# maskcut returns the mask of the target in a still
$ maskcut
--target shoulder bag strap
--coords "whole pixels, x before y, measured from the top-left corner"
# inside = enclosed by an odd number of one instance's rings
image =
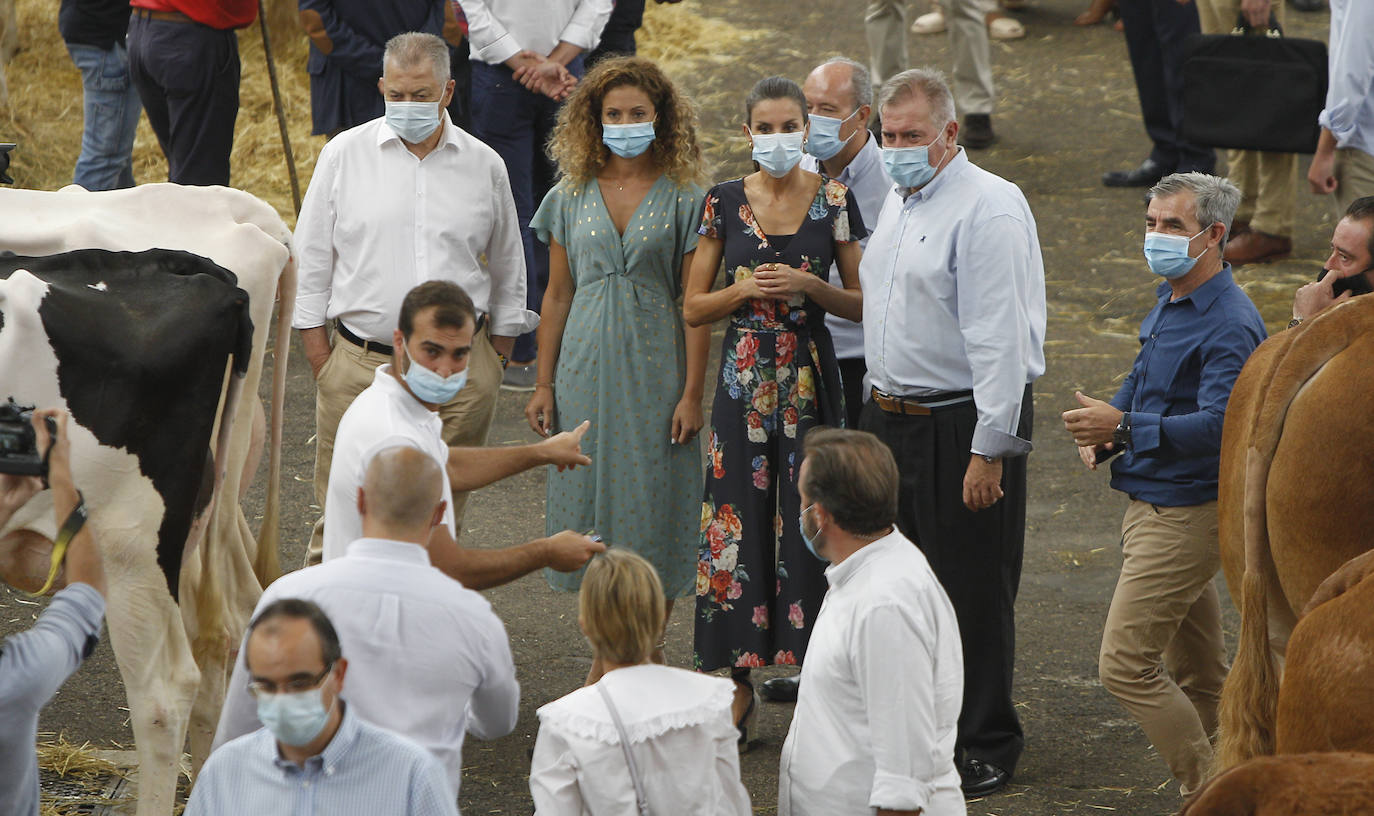
[[[640,776],[630,746],[628,735],[623,725],[619,712],[605,688],[603,683],[597,682],[595,686],[607,708],[618,733],[635,792],[638,811],[641,816],[650,816],[650,812]]]

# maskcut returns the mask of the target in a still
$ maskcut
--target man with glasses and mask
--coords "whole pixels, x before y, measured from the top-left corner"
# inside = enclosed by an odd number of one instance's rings
[[[1043,341],[1046,315],[1043,267],[1034,218],[1018,187],[972,164],[958,142],[960,131],[950,90],[939,71],[913,68],[892,78],[881,88],[882,158],[895,187],[889,193],[860,266],[865,356],[872,388],[859,425],[891,446],[901,473],[900,531],[921,548],[952,602],[963,640],[964,692],[955,751],[964,793],[982,796],[1004,786],[1013,773],[1025,740],[1011,697],[1014,660],[1014,603],[1020,576],[1024,540],[1026,469],[1032,423],[1031,384],[1044,370]]]
[[[1168,175],[1151,189],[1143,251],[1150,271],[1159,278],[1158,301],[1140,327],[1141,348],[1127,377],[1110,403],[1075,392],[1080,407],[1061,415],[1089,470],[1113,455],[1111,486],[1131,497],[1122,525],[1123,565],[1106,620],[1099,658],[1099,679],[1140,724],[1187,796],[1199,787],[1210,768],[1219,697],[1227,672],[1219,596],[1213,580],[1220,565],[1217,506],[1218,476],[1224,414],[1237,375],[1267,333],[1256,307],[1234,281],[1223,254],[1229,229],[1242,195],[1228,180],[1196,172]]]
[[[350,651],[348,701],[363,719],[415,740],[439,759],[455,792],[460,788],[464,734],[490,740],[509,734],[516,724],[520,691],[506,632],[487,600],[432,567],[427,549],[431,534],[442,521],[446,507],[440,463],[413,446],[402,444],[380,450],[368,463],[364,483],[354,500],[362,520],[362,537],[350,544],[346,555],[312,568],[288,573],[268,587],[257,604],[260,611],[287,597],[316,602],[330,617]],[[249,689],[250,671],[244,647],[233,671],[215,739],[216,747],[261,727]]]
[[[335,628],[320,607],[310,601],[286,598],[264,607],[249,626],[244,655],[259,718],[266,726],[223,746],[208,758],[193,788],[185,813],[189,816],[254,813],[407,814],[418,816],[457,814],[456,799],[437,760],[415,742],[364,721],[341,696],[348,667]]]
[[[1289,329],[1316,316],[1331,306],[1357,296],[1374,292],[1374,196],[1366,196],[1354,200],[1336,226],[1331,241],[1331,251],[1319,280],[1305,285],[1295,292],[1292,319],[1289,324]]]
[[[452,124],[445,110],[454,92],[447,44],[436,35],[412,32],[395,36],[386,44],[383,75],[377,84],[385,102],[385,116],[336,135],[321,151],[295,230],[299,279],[293,320],[317,383],[315,499],[328,514],[327,489],[338,422],[354,398],[372,382],[374,370],[389,359],[400,301],[413,286],[429,280],[448,280],[464,287],[478,311],[470,359],[470,385],[438,409],[449,445],[486,445],[504,365],[517,335],[536,326],[538,316],[526,309],[524,258],[517,215],[505,166],[494,150]],[[306,563],[319,562],[326,519],[322,515],[313,532]],[[452,510],[460,528],[467,495],[461,491],[452,497]]]

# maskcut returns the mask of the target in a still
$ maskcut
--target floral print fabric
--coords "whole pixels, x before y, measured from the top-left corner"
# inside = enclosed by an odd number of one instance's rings
[[[800,509],[796,483],[804,434],[817,424],[842,425],[843,409],[836,359],[819,305],[799,295],[787,301],[751,300],[735,312],[726,331],[712,411],[696,580],[695,664],[700,670],[799,663],[804,656],[810,627],[825,592],[824,564],[806,550],[798,529]],[[733,282],[751,276],[760,264],[780,262],[828,279],[836,244],[860,239],[867,234],[852,195],[842,183],[823,178],[800,229],[779,250],[754,219],[741,179],[722,183],[706,194],[698,233],[722,241],[726,273]]]

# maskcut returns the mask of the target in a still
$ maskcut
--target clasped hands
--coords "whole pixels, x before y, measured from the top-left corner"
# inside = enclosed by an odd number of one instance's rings
[[[810,280],[818,280],[815,276],[794,267],[779,263],[766,263],[758,266],[751,277],[743,279],[746,286],[746,294],[752,298],[787,300],[798,294],[805,294]]]
[[[529,50],[522,50],[506,61],[514,70],[514,79],[530,91],[543,94],[556,101],[563,101],[568,96],[578,80],[558,61]]]

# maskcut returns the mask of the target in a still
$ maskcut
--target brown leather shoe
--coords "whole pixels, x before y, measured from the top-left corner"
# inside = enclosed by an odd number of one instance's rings
[[[1224,250],[1224,260],[1235,266],[1239,266],[1250,263],[1263,263],[1288,257],[1292,250],[1292,242],[1290,238],[1273,235],[1259,231],[1251,230],[1231,241]]]
[[[1246,220],[1234,220],[1230,228],[1229,239],[1235,239],[1242,235],[1251,231],[1250,221]]]

